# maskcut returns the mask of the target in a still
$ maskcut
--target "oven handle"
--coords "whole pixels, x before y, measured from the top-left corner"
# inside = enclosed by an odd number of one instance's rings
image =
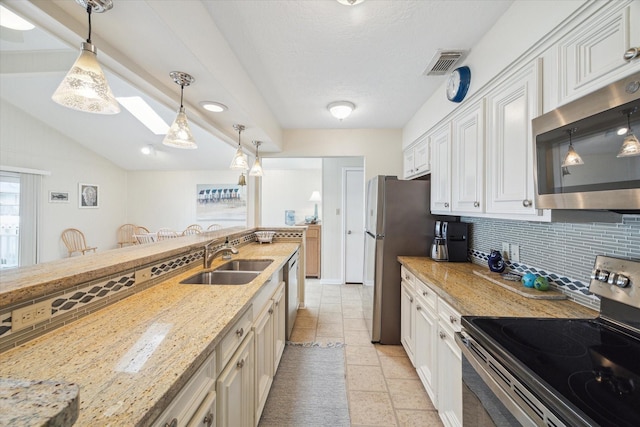
[[[497,382],[483,365],[487,364],[489,360],[493,359],[493,364],[498,363],[486,352],[487,351],[476,342],[466,331],[463,330],[455,334],[455,339],[465,358],[484,382],[496,396],[500,401],[524,427],[536,427],[537,425],[530,417],[524,409],[517,404],[506,390],[501,386]],[[484,361],[481,356],[478,356],[475,352],[483,353]]]

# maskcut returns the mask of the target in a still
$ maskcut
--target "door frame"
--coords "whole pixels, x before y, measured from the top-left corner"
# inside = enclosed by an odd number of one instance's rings
[[[363,191],[362,195],[363,199],[363,210],[365,205],[364,202],[365,194],[364,167],[346,166],[342,168],[342,194],[341,209],[342,213],[341,230],[341,283],[344,284],[346,277],[346,229],[346,213],[347,185],[346,176],[349,171],[358,171],[362,172],[363,178]],[[361,216],[364,222],[364,209]],[[364,281],[364,274],[363,279]]]

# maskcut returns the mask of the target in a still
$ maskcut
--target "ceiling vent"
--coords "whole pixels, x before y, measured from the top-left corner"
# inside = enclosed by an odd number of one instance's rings
[[[438,49],[428,65],[423,74],[428,76],[437,75],[444,75],[449,73],[459,61],[465,57],[468,51],[463,50],[444,50]]]

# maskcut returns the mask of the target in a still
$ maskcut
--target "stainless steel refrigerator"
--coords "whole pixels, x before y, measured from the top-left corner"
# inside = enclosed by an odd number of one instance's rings
[[[430,213],[430,182],[426,180],[399,180],[394,176],[378,176],[369,180],[367,184],[365,234],[364,284],[362,293],[364,316],[372,341],[384,344],[401,344],[400,330],[401,308],[400,265],[397,259],[399,255],[412,256],[427,256],[433,239],[435,220]]]

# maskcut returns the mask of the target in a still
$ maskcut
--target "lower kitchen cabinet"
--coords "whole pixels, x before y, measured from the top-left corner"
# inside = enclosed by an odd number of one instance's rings
[[[430,290],[421,290],[420,287],[426,288],[419,280],[416,284],[415,329],[415,349],[414,353],[415,365],[418,374],[426,390],[434,405],[437,405],[437,351],[438,329],[438,317],[435,310],[436,296],[434,292]]]
[[[321,270],[321,225],[317,224],[307,224],[306,239],[306,248],[305,265],[306,271],[305,276],[308,277],[320,278]]]
[[[274,314],[273,313],[274,341],[273,374],[275,375],[285,348],[286,338],[286,310],[285,297],[286,299],[284,281],[273,296]]]
[[[454,333],[460,331],[460,315],[443,301],[439,299],[438,304],[439,326],[437,350],[437,370],[438,374],[437,389],[438,401],[437,408],[444,425],[448,427],[462,427],[462,373],[461,350],[455,342]]]
[[[255,427],[255,388],[254,334],[251,330],[246,336],[218,378],[217,383],[217,426]]]
[[[401,292],[401,342],[409,358],[415,367],[414,356],[414,350],[416,333],[415,328],[414,292],[412,279],[412,275],[407,277],[409,273],[404,270],[402,271]]]
[[[256,356],[255,361],[256,385],[256,411],[255,420],[259,419],[265,404],[267,396],[273,381],[274,373],[274,350],[275,346],[274,333],[274,310],[272,300],[268,304],[264,309],[255,322],[254,329],[255,352]]]

